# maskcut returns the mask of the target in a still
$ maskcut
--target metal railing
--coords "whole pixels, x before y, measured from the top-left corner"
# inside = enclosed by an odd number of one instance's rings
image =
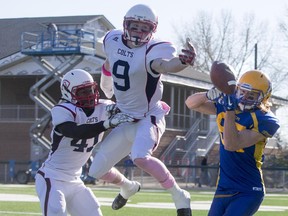
[[[33,122],[38,119],[39,119],[45,115],[46,113],[46,111],[42,108],[36,105],[0,105],[0,122]]]
[[[81,29],[75,30],[56,31],[32,32],[23,32],[21,38],[21,53],[28,55],[33,55],[37,54],[42,55],[65,54],[70,54],[81,53],[94,55],[96,52],[96,41],[94,33]]]
[[[170,165],[166,164],[167,167],[179,184],[183,187],[205,187],[209,188],[211,187],[215,187],[218,175],[218,170],[219,166],[211,164],[206,166],[188,165],[187,166],[181,165]],[[0,161],[0,183],[10,184],[12,183],[21,184],[35,181],[34,180],[34,176],[37,170],[41,164],[39,161],[29,161],[25,162],[9,161]],[[287,190],[288,186],[288,168],[280,167],[262,167],[265,185],[267,188],[271,188]],[[152,188],[154,187],[159,188],[160,184],[152,177],[137,167],[133,165],[129,166],[119,164],[115,166],[123,173],[127,175],[127,178],[139,181],[143,188]],[[27,181],[23,181],[23,173],[29,171],[29,178]],[[185,176],[181,176],[181,170],[187,169],[188,171]],[[101,182],[97,182],[97,184],[101,184]]]

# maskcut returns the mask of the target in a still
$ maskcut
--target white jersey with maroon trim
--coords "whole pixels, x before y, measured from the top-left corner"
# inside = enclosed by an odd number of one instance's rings
[[[80,178],[82,167],[86,162],[91,155],[92,151],[94,147],[103,137],[103,132],[94,138],[88,139],[75,139],[64,136],[58,132],[53,129],[59,124],[66,122],[75,122],[79,125],[84,124],[93,124],[107,119],[107,118],[105,109],[106,105],[113,103],[109,100],[99,100],[99,104],[96,105],[93,113],[88,117],[86,115],[81,108],[77,107],[70,103],[62,103],[57,105],[53,107],[51,111],[53,128],[51,133],[52,143],[51,150],[46,160],[40,169],[44,174],[45,172],[45,177],[58,180],[69,181],[81,181]]]
[[[106,34],[104,41],[104,50],[110,65],[110,71],[112,75],[114,93],[117,101],[117,105],[122,112],[130,114],[136,118],[141,118],[145,116],[150,115],[161,107],[159,103],[162,98],[163,90],[163,85],[160,79],[161,78],[161,74],[151,70],[150,64],[152,60],[159,58],[168,59],[175,57],[176,53],[176,48],[169,42],[160,41],[152,39],[146,44],[140,47],[134,48],[131,49],[124,44],[122,38],[123,31],[119,30],[113,30]]]

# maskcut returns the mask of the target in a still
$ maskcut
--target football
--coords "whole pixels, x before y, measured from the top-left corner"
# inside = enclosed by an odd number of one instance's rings
[[[213,84],[217,89],[226,94],[233,94],[235,91],[236,83],[235,72],[233,68],[229,65],[223,62],[218,61],[214,61],[211,68],[210,73],[210,77]]]

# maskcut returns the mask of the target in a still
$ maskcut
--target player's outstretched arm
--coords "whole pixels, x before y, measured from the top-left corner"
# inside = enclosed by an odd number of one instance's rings
[[[55,127],[55,131],[59,133],[59,135],[63,135],[63,136],[75,139],[87,139],[92,138],[107,130],[103,125],[104,121],[100,121],[100,122],[93,124],[84,124],[78,125],[77,123],[73,122],[65,122]]]
[[[194,46],[191,44],[190,39],[187,39],[186,44],[186,48],[184,49],[182,49],[182,53],[180,55],[169,60],[165,59],[157,59],[153,60],[151,67],[153,70],[158,72],[159,73],[165,73],[170,72],[175,73],[180,71],[184,69],[188,66],[193,66],[195,61],[196,56],[196,52]]]
[[[56,126],[55,131],[59,133],[59,135],[76,139],[87,139],[92,138],[107,130],[108,129],[116,127],[120,124],[123,123],[128,122],[132,122],[136,119],[127,114],[122,113],[118,113],[107,119],[108,120],[98,122],[94,124],[87,124],[77,125],[77,123],[73,122],[65,122],[61,124]]]
[[[185,102],[186,106],[190,109],[199,112],[210,115],[215,115],[216,113],[216,109],[214,105],[214,102],[210,101],[207,97],[207,93],[205,92],[199,92],[194,94],[193,94],[188,97]]]

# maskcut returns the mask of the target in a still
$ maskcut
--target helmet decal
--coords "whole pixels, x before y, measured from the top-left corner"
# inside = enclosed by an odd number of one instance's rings
[[[63,85],[67,87],[68,88],[70,84],[70,82],[69,81],[65,79],[64,81],[63,79]]]

